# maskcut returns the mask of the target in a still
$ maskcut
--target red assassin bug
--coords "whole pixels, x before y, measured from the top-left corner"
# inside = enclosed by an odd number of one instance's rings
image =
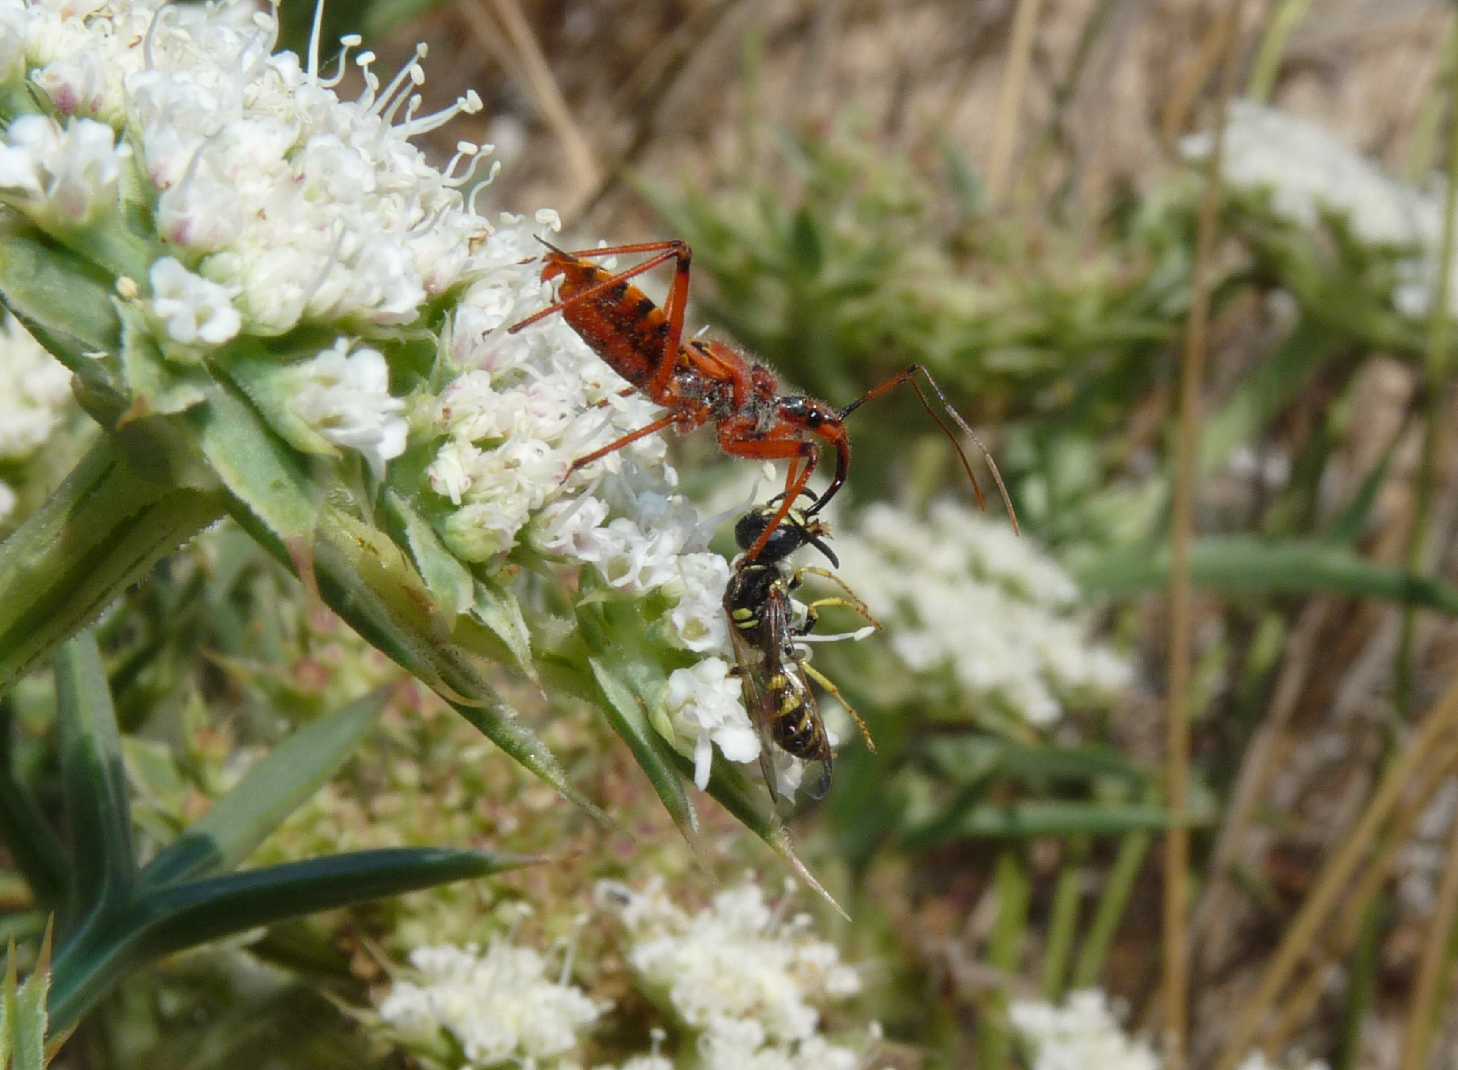
[[[573,462],[568,474],[646,436],[676,426],[682,433],[713,421],[722,451],[734,457],[790,461],[781,506],[746,554],[747,561],[756,559],[808,484],[817,466],[822,443],[836,450],[837,465],[831,483],[805,513],[810,517],[822,510],[846,482],[852,450],[844,421],[855,409],[909,382],[930,415],[952,442],[982,508],[986,499],[960,443],[930,405],[915,376],[923,375],[955,423],[976,442],[987,462],[1015,530],[1019,530],[1015,512],[994,460],[922,365],[912,364],[839,410],[808,395],[780,395],[778,379],[770,370],[722,341],[684,339],[684,320],[690,276],[691,249],[680,240],[628,244],[568,253],[539,238],[548,249],[541,274],[543,282],[562,277],[557,302],[508,327],[512,334],[558,312],[594,352],[638,390],[668,410],[662,417]],[[665,307],[660,308],[629,280],[671,260],[676,268]],[[648,254],[648,260],[612,274],[589,260],[617,255]]]

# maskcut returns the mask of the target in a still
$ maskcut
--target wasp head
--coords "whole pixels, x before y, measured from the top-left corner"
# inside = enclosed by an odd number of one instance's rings
[[[760,562],[771,564],[785,559],[805,545],[812,545],[830,561],[833,567],[839,567],[838,558],[823,540],[829,533],[828,526],[817,519],[808,517],[798,510],[792,510],[783,522],[771,534],[758,558]],[[777,512],[773,505],[759,507],[740,517],[735,526],[735,538],[740,550],[746,551],[755,544]]]

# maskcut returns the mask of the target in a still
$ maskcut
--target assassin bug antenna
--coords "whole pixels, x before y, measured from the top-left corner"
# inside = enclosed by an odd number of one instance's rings
[[[961,431],[971,439],[983,456],[1007,512],[1014,534],[1021,534],[1018,518],[1009,494],[993,456],[981,439],[950,403],[942,390],[925,366],[915,363],[870,390],[840,410],[839,416],[842,421],[863,404],[885,395],[902,384],[909,383],[926,411],[951,442],[972,485],[979,508],[986,510],[986,499],[967,456],[956,436],[930,404],[915,377],[919,373],[924,377],[948,414]],[[828,493],[808,511],[814,513],[822,506]]]

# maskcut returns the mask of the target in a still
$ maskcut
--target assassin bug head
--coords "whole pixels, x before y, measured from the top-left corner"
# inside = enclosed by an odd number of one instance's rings
[[[782,424],[816,435],[836,451],[836,470],[832,481],[820,499],[807,510],[807,516],[817,514],[844,484],[849,473],[851,452],[849,436],[844,424],[844,413],[839,412],[825,402],[808,396],[799,395],[779,398],[775,413]]]
[[[804,545],[812,545],[830,561],[833,567],[839,568],[838,558],[823,540],[829,534],[827,524],[797,511],[791,511],[786,518],[770,535],[757,560],[768,563],[784,560]],[[740,517],[735,526],[735,539],[741,551],[746,551],[755,544],[773,519],[777,511],[771,504],[756,509]]]

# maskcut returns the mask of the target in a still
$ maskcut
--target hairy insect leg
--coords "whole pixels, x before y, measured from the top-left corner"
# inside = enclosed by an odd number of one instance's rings
[[[666,430],[681,418],[679,414],[670,413],[584,456],[574,460],[562,477],[562,483],[578,470],[649,435]]]
[[[812,443],[779,441],[760,443],[761,453],[742,452],[737,455],[751,457],[760,456],[770,460],[780,456],[788,456],[792,459],[788,470],[783,498],[775,514],[746,554],[746,561],[756,560],[767,544],[771,535],[786,519],[794,503],[805,488],[818,463],[818,450]],[[797,467],[802,458],[805,466],[797,473]],[[794,454],[787,451],[790,446],[794,446]],[[775,447],[779,452],[771,452],[769,447]]]
[[[805,673],[838,701],[855,722],[872,754],[876,752],[875,743],[865,722],[844,696],[834,682],[807,661],[801,661],[800,666]]]

